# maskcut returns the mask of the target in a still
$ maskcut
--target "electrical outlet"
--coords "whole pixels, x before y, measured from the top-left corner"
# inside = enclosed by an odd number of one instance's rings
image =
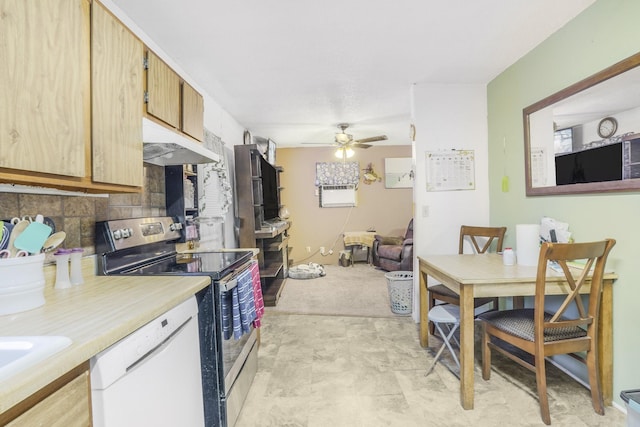
[[[309,253],[311,252],[311,248],[310,246],[306,246],[306,252]]]
[[[320,254],[323,255],[325,254],[325,247],[320,247]]]

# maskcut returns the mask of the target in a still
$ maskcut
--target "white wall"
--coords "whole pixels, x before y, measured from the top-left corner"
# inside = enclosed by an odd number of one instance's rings
[[[488,151],[486,86],[479,84],[420,84],[413,87],[413,120],[416,127],[415,153],[416,175],[414,190],[415,213],[414,228],[414,254],[420,255],[457,253],[460,225],[489,225]],[[448,150],[453,149],[475,150],[475,190],[430,192],[426,192],[426,168],[425,153],[429,151]],[[416,263],[414,268],[415,286],[413,318],[418,321],[419,313],[417,287],[418,268]]]
[[[640,1],[599,0],[507,69],[488,84],[489,133],[491,220],[512,228],[518,223],[538,222],[542,216],[549,216],[570,224],[570,229],[576,241],[591,241],[609,237],[618,240],[607,261],[607,270],[615,272],[619,277],[613,287],[613,336],[613,360],[613,398],[617,405],[624,405],[619,396],[621,391],[640,387],[640,370],[637,365],[640,352],[640,336],[635,325],[640,298],[640,271],[638,263],[640,192],[603,193],[554,196],[526,197],[525,190],[524,151],[522,109],[638,52],[639,48],[640,30],[637,20],[640,15]],[[499,174],[504,166],[512,169],[512,184],[509,192],[500,191]],[[508,157],[503,157],[503,145],[497,143],[505,134],[507,143]],[[507,237],[505,244],[515,244],[515,237]],[[549,64],[563,64],[553,68]]]

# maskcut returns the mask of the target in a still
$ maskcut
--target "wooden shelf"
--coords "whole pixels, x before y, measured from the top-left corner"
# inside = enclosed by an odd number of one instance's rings
[[[286,232],[292,226],[289,220],[267,225],[264,220],[265,209],[269,209],[282,206],[279,192],[283,189],[280,183],[280,174],[284,169],[265,162],[255,144],[234,145],[236,183],[238,198],[237,206],[240,221],[239,238],[239,247],[255,247],[259,249],[258,258],[263,296],[266,306],[275,306],[285,283],[290,263],[289,258],[290,250],[288,246],[289,237]],[[271,181],[275,169],[275,185]],[[271,207],[265,205],[267,199],[271,201]],[[276,191],[277,200],[273,200],[274,195],[271,191]],[[270,193],[264,195],[265,190]]]
[[[267,239],[272,238],[279,235],[285,231],[290,228],[291,222],[287,221],[286,223],[278,227],[263,228],[259,230],[256,230],[255,235],[255,239]]]
[[[272,281],[266,286],[267,287],[263,286],[263,300],[266,306],[276,306],[285,284],[285,279],[276,279]]]
[[[195,218],[199,215],[198,198],[197,175],[197,166],[193,164],[191,172],[187,178],[193,183],[194,193],[193,207],[187,207],[185,203],[184,181],[185,179],[185,169],[183,165],[165,166],[165,192],[166,212],[168,216],[176,217],[178,221],[183,224],[183,227],[187,225],[187,217]],[[185,228],[183,228],[179,242],[184,243],[187,241]]]
[[[288,243],[289,237],[287,236],[280,241],[275,241],[264,246],[263,247],[263,251],[268,252],[279,252],[285,248],[286,248]]]
[[[260,271],[261,278],[276,278],[280,272],[283,266],[282,262],[273,262],[265,265]]]

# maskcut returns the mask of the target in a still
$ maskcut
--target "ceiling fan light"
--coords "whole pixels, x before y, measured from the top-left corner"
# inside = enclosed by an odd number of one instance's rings
[[[355,153],[354,150],[348,147],[347,148],[341,147],[335,151],[334,156],[337,158],[342,159],[349,158],[353,157]]]

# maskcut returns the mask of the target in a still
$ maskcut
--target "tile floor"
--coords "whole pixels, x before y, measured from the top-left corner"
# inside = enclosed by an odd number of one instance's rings
[[[283,314],[267,312],[263,320],[258,372],[235,427],[274,426],[329,427],[364,426],[536,426],[541,425],[533,375],[516,365],[501,370],[499,360],[489,382],[483,381],[476,366],[475,410],[465,411],[459,405],[459,381],[442,363],[428,376],[424,375],[432,357],[430,353],[419,346],[416,324],[408,317],[386,318],[349,317]],[[556,370],[549,369],[549,394],[553,426],[624,426],[625,414],[609,406],[604,417],[593,412],[588,391]]]

